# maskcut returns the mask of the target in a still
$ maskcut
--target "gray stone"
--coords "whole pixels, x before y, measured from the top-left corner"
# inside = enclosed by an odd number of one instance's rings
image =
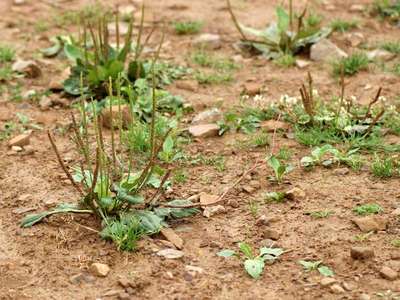
[[[175,249],[169,248],[171,249],[164,249],[157,252],[157,255],[168,259],[178,259],[183,257],[184,256],[184,252]]]
[[[220,35],[214,34],[204,33],[199,36],[193,40],[193,45],[198,47],[205,48],[212,50],[215,50],[221,48],[222,44]]]
[[[327,39],[322,39],[317,43],[311,46],[310,53],[310,59],[314,61],[331,61],[347,57],[348,56],[346,52],[345,52],[333,43]]]
[[[194,137],[202,138],[213,137],[218,136],[219,132],[219,126],[216,124],[201,124],[199,125],[194,125],[189,127],[189,133]]]

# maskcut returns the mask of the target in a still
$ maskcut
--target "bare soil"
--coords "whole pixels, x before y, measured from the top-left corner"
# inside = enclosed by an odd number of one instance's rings
[[[104,241],[87,227],[99,229],[89,215],[57,216],[29,229],[19,229],[19,221],[26,213],[38,211],[58,203],[75,201],[79,196],[68,182],[59,167],[46,136],[46,130],[64,128],[68,123],[69,107],[41,111],[36,103],[11,101],[8,93],[0,95],[0,125],[15,118],[15,112],[21,112],[46,129],[34,132],[31,141],[36,153],[27,155],[10,155],[6,140],[0,146],[0,299],[117,299],[124,290],[118,283],[121,278],[132,282],[131,299],[358,299],[362,293],[377,299],[376,293],[388,290],[400,294],[400,279],[389,281],[380,276],[379,269],[390,260],[400,264],[400,250],[391,245],[391,241],[399,237],[399,219],[390,213],[398,206],[400,192],[398,179],[377,180],[366,170],[339,175],[332,169],[317,168],[309,173],[297,167],[287,178],[289,183],[282,188],[299,187],[306,193],[306,198],[297,201],[273,204],[262,204],[263,193],[276,189],[266,178],[272,172],[266,165],[254,171],[227,195],[226,212],[208,219],[201,216],[173,222],[172,227],[184,241],[184,258],[169,261],[154,254],[164,247],[158,236],[141,241],[139,249],[135,253],[118,252],[113,244]],[[37,79],[18,79],[24,90],[46,90],[50,81],[66,67],[66,61],[40,58],[39,49],[50,46],[49,38],[59,33],[75,32],[75,26],[64,29],[51,26],[43,32],[37,32],[37,23],[49,20],[67,10],[75,10],[93,2],[88,0],[26,0],[24,5],[14,5],[11,0],[1,0],[0,42],[14,45],[20,58],[38,60],[44,75]],[[281,68],[263,58],[252,57],[244,59],[231,84],[199,87],[196,92],[178,89],[175,84],[167,88],[193,104],[197,112],[221,103],[224,110],[237,103],[244,83],[253,82],[266,87],[265,98],[269,100],[279,99],[282,94],[296,95],[307,71],[313,72],[316,87],[322,95],[338,95],[338,83],[331,77],[329,64],[314,63],[306,69]],[[220,194],[258,160],[266,156],[266,149],[242,149],[237,147],[237,141],[245,137],[240,134],[228,134],[222,137],[195,140],[185,150],[192,154],[203,154],[208,157],[223,155],[226,161],[226,169],[221,173],[212,166],[187,166],[188,181],[173,187],[173,196],[184,198],[201,192]],[[159,24],[163,20],[202,20],[205,25],[202,32],[221,34],[224,44],[216,53],[230,57],[237,54],[231,45],[240,38],[231,22],[224,1],[202,0],[146,0],[147,12],[146,25]],[[260,201],[258,214],[279,218],[271,227],[281,233],[277,245],[288,251],[274,265],[267,265],[261,279],[253,280],[245,273],[239,260],[218,258],[215,253],[226,248],[236,249],[236,243],[244,240],[257,247],[265,244],[264,232],[270,227],[257,226],[249,208],[249,201]],[[321,1],[312,1],[316,10],[322,14],[326,23],[335,18],[360,19],[364,25],[351,32],[361,32],[368,43],[399,38],[399,29],[364,14],[350,11],[351,4],[368,4],[372,1],[346,1],[332,0],[335,10],[327,10]],[[375,67],[352,77],[346,91],[368,102],[380,85],[384,88],[384,95],[390,99],[400,94],[400,78]],[[375,202],[384,208],[383,216],[389,220],[389,229],[372,235],[364,242],[356,241],[355,236],[362,233],[352,222],[354,205]],[[282,1],[233,1],[238,18],[247,25],[262,27],[274,17],[274,7]],[[193,36],[177,36],[169,26],[162,56],[178,63],[188,63]],[[349,288],[340,294],[335,294],[328,288],[320,286],[321,276],[316,272],[305,273],[298,260],[321,260],[334,271],[337,282]],[[277,147],[287,146],[294,153],[290,162],[296,166],[309,149],[289,139],[277,136]],[[350,248],[356,245],[373,247],[376,255],[373,259],[358,262],[350,257]],[[106,263],[112,268],[110,274],[104,278],[93,277],[88,270],[92,262]],[[331,39],[349,52],[355,51],[345,34],[334,33]],[[67,135],[56,135],[63,156],[72,156]],[[313,219],[304,212],[329,209],[335,213],[327,219]],[[192,277],[184,267],[188,265],[201,267],[205,272]],[[103,0],[103,4],[113,7],[130,3],[129,1]],[[248,193],[242,188],[257,183],[254,192]],[[296,8],[302,8],[306,1],[295,1]],[[158,42],[159,34],[154,37],[153,46]]]

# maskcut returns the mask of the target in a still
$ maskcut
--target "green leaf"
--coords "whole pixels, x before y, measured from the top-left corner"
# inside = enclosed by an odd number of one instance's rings
[[[264,247],[260,248],[260,257],[261,257],[266,260],[274,260],[284,253],[283,249],[279,248],[271,248]]]
[[[163,151],[167,153],[171,153],[173,150],[174,145],[174,141],[172,137],[170,136],[168,136],[165,140],[163,144]]]
[[[124,69],[124,65],[123,62],[117,60],[113,60],[115,61],[112,61],[108,68],[108,76],[112,78],[112,79],[116,79],[120,73],[122,73]]]
[[[318,266],[318,270],[321,275],[328,277],[332,277],[334,276],[334,272],[328,267],[324,265],[319,267]]]
[[[253,259],[249,259],[245,261],[244,265],[245,269],[250,276],[256,279],[258,279],[262,273],[265,265],[263,260],[260,258],[257,258]]]
[[[236,255],[236,252],[232,250],[228,249],[224,249],[226,250],[223,250],[217,253],[217,257],[218,256],[226,258]]]
[[[252,249],[250,245],[244,242],[242,242],[238,244],[239,247],[242,252],[247,258],[252,259],[254,256],[252,252]]]
[[[161,230],[163,222],[163,219],[158,216],[153,212],[149,211],[141,210],[140,211],[136,211],[134,214],[138,219],[143,230],[146,234],[153,234],[157,233]]]
[[[78,59],[83,59],[83,56],[80,48],[77,46],[70,44],[65,44],[64,47],[64,52],[67,58],[76,63]]]
[[[283,7],[279,6],[276,8],[276,12],[278,19],[278,28],[280,32],[285,32],[288,30],[290,22],[290,18],[289,14],[285,11]]]
[[[176,218],[174,219],[189,217],[194,215],[200,212],[198,209],[194,208],[155,208],[153,212],[162,218]],[[193,204],[191,201],[185,200],[174,200],[169,202],[166,204],[177,206],[185,206]]]
[[[61,213],[92,213],[92,211],[90,210],[81,209],[74,204],[61,204],[52,210],[43,212],[38,214],[31,214],[26,216],[21,222],[21,227],[30,227],[40,222],[45,218],[51,215]]]
[[[48,48],[42,49],[40,50],[42,54],[46,57],[53,57],[55,56],[60,52],[62,48],[62,44],[59,38],[54,38],[50,40],[55,43],[52,46]]]
[[[300,162],[301,164],[301,166],[305,167],[309,167],[313,166],[315,161],[314,160],[313,158],[309,156],[306,156],[302,158]]]
[[[318,261],[312,262],[314,261],[308,261],[300,260],[299,262],[304,268],[306,272],[312,271],[317,269],[322,262],[323,261]]]

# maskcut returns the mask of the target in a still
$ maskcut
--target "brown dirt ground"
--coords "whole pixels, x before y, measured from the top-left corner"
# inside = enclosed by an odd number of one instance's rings
[[[37,211],[57,203],[74,201],[78,195],[66,181],[57,164],[44,131],[34,131],[31,143],[36,152],[26,156],[9,156],[6,141],[0,147],[0,299],[112,299],[118,296],[103,296],[109,292],[121,290],[117,280],[123,278],[137,284],[131,299],[357,299],[363,292],[375,299],[375,293],[387,290],[400,293],[400,280],[390,281],[381,278],[378,271],[384,263],[399,255],[399,250],[391,246],[390,241],[399,237],[399,220],[390,214],[400,199],[399,179],[374,180],[367,171],[338,176],[330,169],[317,169],[310,173],[298,168],[287,176],[291,186],[298,186],[307,193],[306,199],[282,204],[260,204],[259,215],[278,216],[280,220],[271,226],[283,233],[276,244],[288,251],[277,263],[266,267],[263,277],[256,281],[247,276],[237,259],[224,260],[215,255],[222,248],[235,248],[238,241],[245,240],[258,247],[262,245],[264,228],[255,226],[255,219],[250,213],[248,201],[262,199],[262,194],[275,188],[265,178],[272,172],[265,166],[254,172],[227,195],[228,203],[238,202],[239,206],[235,208],[228,205],[226,213],[207,219],[201,216],[173,223],[172,227],[185,240],[184,259],[169,261],[156,256],[154,252],[163,247],[156,238],[144,240],[136,253],[121,253],[111,244],[103,241],[95,234],[78,224],[94,228],[98,226],[87,216],[58,216],[30,229],[19,229],[19,221],[27,209]],[[200,110],[203,105],[209,107],[221,101],[226,108],[237,102],[243,83],[250,81],[267,86],[266,99],[276,99],[282,94],[295,95],[306,74],[306,70],[281,68],[270,62],[257,58],[245,59],[232,84],[200,87],[196,93],[181,90],[172,85],[169,90],[183,96]],[[202,153],[207,156],[222,155],[226,158],[226,171],[218,172],[211,166],[196,166],[187,168],[189,181],[174,187],[174,196],[185,197],[201,192],[218,194],[257,160],[266,156],[265,149],[253,150],[237,148],[237,140],[244,137],[238,134],[230,134],[223,137],[194,141],[188,148],[189,153]],[[69,9],[76,9],[92,2],[88,0],[40,1],[28,0],[21,6],[12,5],[9,0],[1,0],[0,42],[15,44],[19,58],[37,58],[39,49],[48,46],[50,37],[65,30],[53,27],[41,33],[35,32],[35,24]],[[196,19],[204,21],[204,32],[219,33],[225,42],[218,52],[227,56],[236,55],[231,45],[239,37],[231,23],[223,1],[203,0],[148,0],[148,22]],[[389,230],[375,234],[362,244],[375,249],[376,258],[365,262],[353,261],[349,255],[350,247],[360,243],[353,240],[360,232],[351,221],[354,215],[351,210],[355,205],[368,202],[378,202],[385,210],[384,216],[390,220]],[[369,43],[399,37],[399,30],[366,15],[349,11],[350,4],[367,4],[372,1],[332,1],[336,8],[333,12],[325,10],[325,6],[316,1],[313,6],[325,16],[325,22],[337,17],[362,19],[365,26],[353,32],[362,32]],[[69,109],[55,109],[43,112],[33,103],[9,101],[6,93],[0,97],[0,125],[14,117],[15,112],[22,112],[48,129],[62,128],[66,123]],[[377,69],[355,75],[349,83],[348,92],[364,99],[372,96],[378,86],[384,86],[385,97],[392,98],[400,93],[400,78]],[[274,8],[280,1],[234,1],[238,18],[248,25],[261,26],[274,16]],[[337,280],[350,286],[350,290],[338,295],[320,286],[318,273],[304,273],[298,262],[300,259],[321,260],[335,271]],[[38,79],[18,79],[23,85],[23,90],[45,90],[51,78],[64,69],[64,63],[57,60],[39,58],[44,75]],[[178,36],[168,29],[163,56],[177,62],[184,62],[191,50],[189,41],[194,37]],[[316,85],[323,96],[337,93],[338,87],[329,72],[329,65],[313,64],[308,68],[314,75]],[[280,136],[277,141],[279,146],[288,146],[293,152],[292,163],[296,164],[310,150]],[[93,262],[107,263],[113,269],[106,278],[93,278],[88,275],[88,266]],[[334,215],[326,219],[314,220],[303,212],[323,209],[334,210]],[[343,34],[334,34],[332,39],[348,51],[353,51]],[[205,269],[203,274],[192,277],[185,272],[185,265],[193,265]],[[249,194],[241,189],[251,180],[260,182],[260,188]],[[70,154],[67,138],[60,135],[57,139],[65,156]],[[83,273],[86,280],[78,284],[71,282],[71,277]],[[129,1],[103,0],[106,5],[127,4]],[[302,7],[305,1],[295,1],[298,8]],[[374,87],[367,92],[364,87],[368,84]]]

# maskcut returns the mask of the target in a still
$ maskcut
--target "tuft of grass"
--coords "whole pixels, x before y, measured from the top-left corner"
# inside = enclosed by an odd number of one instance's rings
[[[333,31],[335,31],[343,33],[350,30],[358,27],[359,23],[359,21],[357,20],[352,20],[334,19],[330,24],[331,27]]]
[[[283,55],[274,60],[274,63],[281,67],[288,68],[292,67],[296,64],[296,60],[294,56],[290,54],[286,54],[284,55]]]
[[[1,67],[0,70],[0,82],[3,81],[7,81],[11,79],[12,79],[12,72],[13,74],[11,67],[7,66],[5,67]]]
[[[253,137],[251,143],[256,147],[261,147],[269,145],[270,143],[269,135],[264,131],[263,131],[256,133]]]
[[[383,19],[387,19],[392,22],[396,22],[400,20],[400,1],[398,0],[375,0],[373,3],[372,8],[372,12],[376,15]]]
[[[344,75],[351,76],[363,70],[366,70],[368,66],[369,62],[369,60],[365,53],[359,52],[361,53],[355,53],[346,58],[343,58],[333,64],[333,73],[335,77],[339,77],[343,69]]]
[[[202,50],[198,50],[193,53],[192,52],[191,58],[192,62],[202,67],[205,67],[213,69],[219,71],[234,71],[232,70],[238,69],[238,65],[232,60],[228,58],[210,54],[206,51]]]
[[[230,74],[222,74],[214,73],[202,72],[200,71],[195,73],[195,79],[201,84],[207,85],[208,84],[217,84],[228,83],[232,81],[234,77]]]
[[[4,63],[13,61],[15,57],[15,51],[12,47],[5,45],[0,45],[0,63]]]
[[[312,217],[313,218],[317,219],[326,218],[332,215],[333,213],[332,211],[328,210],[325,210],[321,211],[317,211],[307,212],[306,214]]]
[[[279,160],[283,160],[283,161],[291,159],[293,153],[288,147],[284,146],[281,148],[280,148],[276,156]]]
[[[173,25],[175,32],[179,35],[187,35],[196,34],[200,32],[202,28],[203,24],[202,22],[198,21],[188,21],[184,22],[174,22]]]
[[[380,47],[382,49],[395,54],[400,54],[400,41],[387,41],[383,43],[382,43]]]
[[[393,73],[398,76],[400,76],[400,63],[398,63],[394,65],[393,69]]]
[[[357,207],[353,208],[353,212],[358,215],[363,216],[374,214],[377,214],[383,211],[383,208],[379,205],[375,203],[369,203],[371,204],[367,204],[356,206]]]
[[[391,245],[397,248],[400,248],[400,239],[395,239],[391,241]]]
[[[375,177],[384,178],[388,178],[393,176],[395,172],[395,163],[392,157],[385,157],[381,158],[376,153],[375,156],[373,163],[372,163],[370,168],[372,173]]]

